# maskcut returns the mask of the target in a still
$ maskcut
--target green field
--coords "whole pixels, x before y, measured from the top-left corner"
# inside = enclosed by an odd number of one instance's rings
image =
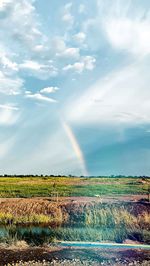
[[[148,190],[148,180],[143,182],[142,178],[137,177],[132,177],[128,178],[124,177],[116,178],[108,177],[87,178],[80,177],[11,177],[0,177],[0,197],[34,197],[36,196],[45,197],[51,196],[51,193],[58,192],[59,196],[91,196],[93,197],[97,195],[101,196],[102,195],[120,195],[147,194]]]

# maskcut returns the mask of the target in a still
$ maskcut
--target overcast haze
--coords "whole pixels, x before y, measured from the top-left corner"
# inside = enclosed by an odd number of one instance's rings
[[[1,174],[60,174],[93,175],[123,174],[128,175],[150,175],[150,1],[146,0],[76,0],[72,1],[60,0],[51,1],[41,0],[0,0],[0,168]]]

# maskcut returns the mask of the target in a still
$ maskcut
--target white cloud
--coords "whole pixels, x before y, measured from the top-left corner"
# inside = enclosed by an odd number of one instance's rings
[[[90,56],[86,56],[80,59],[82,60],[79,62],[75,62],[74,64],[70,64],[66,65],[63,69],[65,71],[72,70],[78,73],[82,73],[85,70],[93,70],[95,66],[96,59],[94,57]]]
[[[44,96],[39,93],[34,93],[36,94],[26,94],[25,97],[28,98],[34,99],[39,101],[43,101],[52,103],[56,103],[57,101],[54,99],[50,98],[46,96]]]
[[[18,47],[21,56],[23,52],[24,54],[24,49],[26,49],[26,52],[32,52],[32,51],[36,45],[39,45],[44,41],[45,37],[41,32],[40,29],[40,25],[38,21],[36,11],[34,6],[33,5],[33,1],[27,0],[22,0],[15,2],[12,0],[8,1],[2,1],[4,2],[8,2],[7,5],[5,3],[5,10],[6,16],[5,14],[4,20],[1,20],[1,27],[3,27],[6,36],[9,40],[10,42],[13,41],[22,46],[23,50]]]
[[[56,67],[52,63],[48,37],[47,37],[42,33],[38,15],[34,6],[34,1],[30,0],[21,0],[15,3],[11,0],[9,2],[9,6],[11,6],[11,12],[8,12],[7,16],[1,19],[1,28],[0,35],[4,49],[3,55],[1,51],[1,63],[3,67],[2,71],[6,73],[16,71],[21,71],[28,75],[34,76],[40,79],[47,79],[52,76],[56,76],[58,71]],[[8,11],[8,6],[5,11]]]
[[[35,51],[38,55],[38,53],[43,54],[47,51],[45,50],[48,50],[45,46],[40,44],[41,45],[35,45],[33,51],[34,49],[34,53]]]
[[[51,45],[52,50],[56,51],[55,52],[57,57],[68,58],[74,59],[79,58],[80,54],[80,49],[77,47],[67,47],[66,43],[63,37],[59,36],[58,36],[54,38],[53,39]]]
[[[32,92],[28,90],[27,91],[26,89],[25,94],[31,94]]]
[[[57,37],[54,37],[51,43],[51,45],[52,49],[59,53],[63,52],[66,48],[66,44],[63,38],[64,37],[59,36],[55,36]]]
[[[94,85],[87,89],[85,93],[73,104],[70,105],[66,111],[66,115],[71,122],[79,123],[84,124],[102,124],[115,125],[134,126],[140,124],[150,124],[150,92],[148,86],[146,85],[150,83],[150,78],[148,69],[149,63],[140,61],[140,62],[130,66],[125,67],[120,70],[116,71],[102,79],[98,80]],[[77,112],[73,110],[79,110]]]
[[[15,95],[21,93],[21,89],[24,83],[23,79],[18,76],[23,75],[29,75],[34,76],[40,79],[47,79],[52,76],[57,76],[57,70],[52,64],[49,60],[50,56],[45,59],[45,53],[47,53],[47,48],[45,45],[46,37],[41,33],[39,20],[34,6],[33,5],[34,1],[30,0],[22,0],[15,2],[13,0],[5,1],[4,0],[0,2],[0,15],[1,25],[0,36],[1,40],[0,53],[0,92],[9,95]],[[37,61],[31,60],[31,58],[35,57],[35,53]]]
[[[69,64],[67,65],[62,69],[65,71],[72,70],[78,73],[82,73],[84,69],[84,63],[82,62],[77,62],[73,64]]]
[[[51,93],[54,93],[58,90],[60,89],[57,87],[47,87],[42,89],[41,88],[40,93],[49,93],[47,94]]]
[[[75,33],[74,37],[73,37],[76,42],[80,44],[84,43],[84,42],[86,38],[86,34],[84,32],[80,32],[76,34]]]
[[[12,61],[6,54],[5,52],[0,52],[0,66],[3,71],[9,73],[17,72],[18,71],[18,67],[17,63]],[[3,49],[2,46],[1,49]]]
[[[94,57],[90,56],[85,56],[83,59],[84,64],[85,68],[85,69],[89,70],[93,70],[95,66],[96,60]]]
[[[17,77],[13,77],[5,75],[5,74],[0,71],[0,93],[2,93],[8,95],[16,95],[21,93],[21,89],[23,86],[23,82],[24,84],[23,80]]]
[[[123,50],[133,55],[138,56],[142,56],[146,55],[150,53],[150,32],[149,30],[150,26],[150,22],[149,11],[145,7],[140,5],[140,2],[135,5],[134,1],[123,1],[125,2],[117,1],[112,1],[111,6],[107,0],[105,5],[98,1],[98,17],[95,19],[93,19],[93,23],[95,23],[95,27],[97,24],[97,30],[99,27],[102,32],[103,30],[107,40],[114,48],[118,49]]]
[[[63,21],[68,23],[73,24],[74,20],[74,18],[71,14],[67,13],[68,14],[64,14],[62,18]]]
[[[25,62],[19,65],[20,70],[22,70],[27,71],[29,75],[32,75],[40,78],[41,79],[47,79],[49,77],[58,75],[57,74],[57,70],[58,72],[57,68],[54,67],[51,63],[51,61],[49,61],[49,64],[42,64],[36,61],[28,60],[25,61]]]
[[[59,71],[66,65],[72,65],[76,61],[75,65],[73,67],[77,73],[81,73],[85,69],[89,68],[86,63],[82,61],[80,53],[80,47],[76,47],[82,43],[85,36],[83,32],[78,32],[74,37],[77,41],[75,48],[72,41],[73,37],[68,30],[68,37],[66,33],[67,32],[57,31],[58,35],[59,36],[53,37],[43,30],[40,18],[34,5],[35,1],[29,0],[22,0],[15,2],[12,0],[4,0],[0,2],[0,10],[1,28],[0,32],[1,44],[0,62],[1,66],[0,71],[0,92],[11,95],[15,95],[21,93],[21,89],[25,80],[26,80],[28,76],[32,76],[38,79],[45,80],[58,75]],[[72,9],[73,4],[70,2],[63,7],[62,14],[63,18],[67,25],[73,25],[74,18],[72,15],[73,10]],[[52,35],[55,36],[55,30]]]
[[[64,6],[62,19],[66,24],[67,22],[67,26],[70,27],[73,25],[74,21],[74,16],[72,16],[71,11],[72,3],[69,3]]]
[[[1,0],[0,3],[0,14],[4,14],[3,15],[6,13],[4,12],[8,10],[10,5],[11,5],[11,0]]]
[[[22,64],[21,63],[20,68],[27,69],[35,71],[39,71],[41,69],[41,65],[37,62],[35,61],[27,60]]]
[[[58,53],[55,55],[66,58],[71,58],[75,59],[79,58],[80,54],[78,53],[80,52],[79,48],[70,47],[70,48],[63,49],[65,50],[60,53]]]
[[[0,109],[14,110],[19,110],[19,108],[13,105],[9,104],[0,104]]]
[[[134,56],[144,56],[150,53],[150,30],[149,32],[150,24],[150,20],[149,11],[146,7],[145,3],[143,4],[139,0],[135,5],[135,2],[130,0],[124,1],[116,0],[112,0],[110,6],[110,1],[108,0],[105,1],[97,0],[97,9],[96,14],[92,17],[88,17],[83,23],[82,29],[87,35],[86,42],[89,48],[93,50],[99,50],[102,48],[107,47],[108,42],[115,50],[122,51]]]
[[[12,125],[17,122],[18,119],[20,114],[16,111],[19,110],[12,107],[4,105],[2,106],[1,104],[0,109],[0,125],[7,126]]]
[[[145,55],[150,53],[150,20],[145,18],[146,19],[141,19],[141,17],[136,17],[135,19],[126,17],[121,17],[117,18],[113,17],[109,19],[108,19],[105,24],[105,28],[107,35],[108,39],[110,42],[115,48],[127,50],[129,52],[136,55]]]

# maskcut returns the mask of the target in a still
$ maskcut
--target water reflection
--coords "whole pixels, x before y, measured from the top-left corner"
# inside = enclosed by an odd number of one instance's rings
[[[14,242],[14,240],[24,240],[30,245],[37,245],[35,246],[56,242],[57,240],[62,241],[90,241],[95,242],[112,241],[118,243],[123,243],[124,239],[129,239],[143,243],[149,244],[149,241],[145,240],[143,231],[139,230],[133,232],[123,227],[113,228],[107,228],[101,227],[97,228],[93,227],[73,227],[75,226],[69,227],[42,227],[32,226],[28,227],[18,226],[0,226],[0,242],[5,242],[7,243]]]
[[[3,227],[5,226],[1,227],[0,228],[0,238],[3,242],[6,239],[10,239],[25,240],[28,244],[32,245],[41,245],[47,242],[51,242],[52,241],[54,236],[54,232],[52,228],[46,227],[48,228],[42,227],[27,227],[9,226]]]

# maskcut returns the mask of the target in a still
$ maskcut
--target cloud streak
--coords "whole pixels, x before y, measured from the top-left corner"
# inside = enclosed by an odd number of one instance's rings
[[[26,94],[25,97],[31,99],[41,101],[52,103],[56,103],[58,102],[54,99],[43,95],[39,93],[34,93],[36,94]]]
[[[67,116],[72,122],[82,124],[118,124],[126,126],[131,126],[141,124],[150,123],[150,118],[149,114],[150,112],[149,101],[150,93],[147,85],[150,81],[149,72],[145,62],[141,62],[123,68],[99,80],[84,93],[82,95],[77,101],[66,110]],[[77,112],[73,110],[79,110]]]

